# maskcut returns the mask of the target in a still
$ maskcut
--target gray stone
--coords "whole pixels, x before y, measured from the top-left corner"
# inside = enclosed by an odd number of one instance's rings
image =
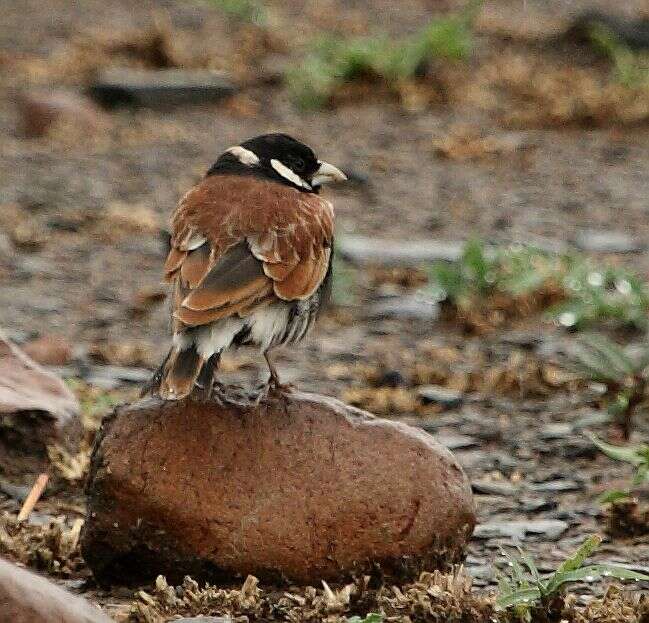
[[[43,577],[4,560],[0,559],[0,623],[110,623],[111,619],[97,608],[80,597],[74,596]]]
[[[576,491],[583,489],[583,485],[577,481],[571,480],[558,479],[541,483],[534,483],[529,485],[530,490],[536,492],[543,492],[556,493]]]
[[[457,391],[436,385],[421,386],[417,389],[417,393],[421,400],[425,404],[436,404],[445,408],[450,409],[459,407],[462,403],[463,397],[461,393]]]
[[[474,531],[474,537],[478,539],[485,539],[504,538],[524,540],[530,536],[537,535],[542,535],[544,539],[553,540],[557,540],[568,528],[568,523],[560,520],[539,520],[535,521],[496,521],[479,524]]]
[[[474,493],[507,497],[512,497],[517,493],[518,489],[517,487],[508,482],[503,482],[483,480],[472,481],[472,488]]]
[[[385,319],[415,320],[422,321],[436,321],[439,317],[439,308],[436,302],[431,300],[427,300],[418,295],[409,295],[407,296],[390,298],[376,303],[371,306],[369,311],[367,317],[374,320]]]
[[[84,376],[86,381],[91,384],[99,386],[106,389],[110,389],[118,386],[120,382],[135,383],[142,383],[146,382],[151,378],[152,372],[146,368],[130,367],[109,365],[91,366]]]
[[[174,623],[232,623],[233,620],[229,617],[198,616],[197,617],[193,617],[178,619],[174,620]]]
[[[122,68],[114,68],[101,71],[94,85],[90,87],[89,94],[97,102],[107,107],[126,106],[138,106],[154,108],[160,108],[217,101],[235,93],[236,89],[232,82],[225,76],[212,71],[202,70],[169,69],[161,70],[150,70]]]
[[[565,439],[573,433],[573,426],[568,423],[551,423],[542,427],[538,437],[545,440]]]
[[[337,242],[337,251],[344,259],[357,264],[403,265],[408,266],[440,261],[454,262],[461,258],[465,244],[460,241],[412,240],[390,240],[358,236],[343,236]]]
[[[643,247],[637,240],[625,232],[615,231],[584,230],[575,235],[574,244],[579,248],[586,251],[602,253],[635,253],[641,251]]]
[[[458,450],[477,446],[479,443],[477,439],[466,435],[451,433],[439,433],[434,436],[438,442],[450,450]]]

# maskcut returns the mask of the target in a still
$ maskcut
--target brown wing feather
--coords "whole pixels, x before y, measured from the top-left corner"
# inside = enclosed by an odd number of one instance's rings
[[[184,325],[197,326],[236,314],[242,317],[258,306],[268,304],[272,299],[295,300],[308,298],[318,289],[326,274],[330,258],[333,233],[333,210],[330,203],[316,195],[306,194],[280,184],[244,176],[212,176],[205,179],[182,199],[174,215],[172,245],[165,267],[168,279],[177,283],[173,316]]]
[[[204,279],[210,269],[210,261],[211,247],[209,242],[204,242],[201,246],[194,250],[186,253],[185,257],[180,264],[180,277],[183,283],[187,284],[191,288],[197,287]]]

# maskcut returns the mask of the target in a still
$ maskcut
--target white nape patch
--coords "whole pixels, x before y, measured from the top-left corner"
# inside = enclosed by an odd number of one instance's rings
[[[289,306],[285,304],[281,304],[269,305],[256,310],[247,318],[251,328],[251,341],[263,351],[267,350],[275,341],[280,339],[284,334],[287,328],[289,312]]]
[[[274,170],[287,180],[296,185],[304,188],[308,190],[312,190],[312,187],[292,170],[277,159],[271,159],[270,163]]]
[[[240,146],[233,146],[226,150],[226,153],[230,153],[234,155],[241,163],[249,166],[253,166],[258,165],[260,161],[257,155],[252,151],[247,149]]]

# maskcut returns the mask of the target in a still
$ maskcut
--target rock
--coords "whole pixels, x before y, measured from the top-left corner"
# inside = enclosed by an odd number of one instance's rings
[[[465,243],[458,241],[447,242],[432,240],[390,240],[358,236],[341,236],[337,242],[337,250],[344,259],[357,264],[404,265],[408,266],[440,261],[454,262],[461,258]]]
[[[63,91],[29,91],[20,95],[17,100],[20,123],[20,131],[24,136],[32,138],[45,136],[55,124],[61,122],[68,123],[86,131],[94,132],[101,128],[106,123],[103,111],[96,107],[93,102],[80,94]]]
[[[367,317],[374,320],[385,319],[393,319],[423,321],[434,321],[438,319],[440,313],[438,304],[434,301],[425,299],[416,294],[407,296],[393,297],[373,304],[368,311]]]
[[[47,445],[58,443],[72,450],[80,439],[81,431],[78,401],[62,380],[42,367],[0,333],[0,463],[6,475],[22,475],[26,472],[42,471],[48,466]]]
[[[236,89],[232,82],[222,74],[207,70],[193,70],[175,69],[153,70],[122,68],[112,68],[100,72],[97,80],[89,90],[90,96],[101,105],[110,108],[120,106],[140,106],[154,108],[164,108],[189,104],[199,104],[217,101],[235,93]]]
[[[69,363],[72,358],[72,348],[68,341],[61,336],[51,335],[44,335],[23,345],[23,349],[26,354],[30,356],[33,360],[42,365],[59,366],[63,366]]]
[[[439,433],[435,435],[435,439],[443,446],[450,450],[456,450],[474,447],[479,445],[479,442],[476,438],[465,435],[454,433]]]
[[[310,394],[293,393],[288,396],[267,399],[257,406],[240,406],[188,401],[173,403],[151,398],[118,409],[103,422],[93,455],[88,485],[88,514],[82,537],[83,556],[99,582],[135,583],[162,574],[174,581],[189,573],[194,578],[228,578],[253,574],[267,581],[289,580],[306,584],[347,577],[352,573],[380,568],[389,577],[414,577],[421,569],[460,559],[476,519],[469,481],[451,454],[424,431],[396,422],[379,419],[333,399]]]
[[[521,506],[521,510],[528,513],[545,511],[554,510],[558,505],[557,501],[540,498],[523,496],[519,499]]]
[[[78,596],[72,595],[40,576],[0,559],[0,623],[110,623],[111,619],[94,606]]]
[[[507,497],[513,497],[520,490],[515,486],[508,482],[504,482],[484,480],[475,480],[471,482],[474,493]]]
[[[538,520],[534,521],[497,521],[484,523],[479,525],[475,528],[474,537],[478,539],[484,539],[503,538],[524,540],[531,535],[542,535],[544,539],[553,540],[557,540],[568,528],[568,523],[560,520]]]
[[[605,13],[598,10],[589,9],[575,17],[563,36],[567,40],[592,46],[595,44],[592,33],[595,28],[603,29],[611,33],[614,38],[624,45],[634,50],[644,50],[649,49],[649,23],[645,18],[631,19],[626,16]]]
[[[0,479],[0,491],[6,495],[16,500],[21,503],[26,499],[30,491],[31,487],[16,485],[1,478]]]
[[[568,439],[574,433],[574,427],[571,423],[556,422],[544,425],[539,432],[539,438],[545,440],[553,440],[557,439],[564,440]]]
[[[545,492],[552,493],[556,493],[577,491],[584,489],[583,484],[573,480],[561,479],[553,480],[540,483],[533,483],[529,485],[530,490],[539,493]]]
[[[457,408],[462,404],[463,398],[461,393],[451,389],[435,385],[418,386],[417,393],[421,400],[425,404],[435,404],[443,407],[447,409]]]
[[[97,365],[95,366],[89,366],[85,371],[84,378],[89,384],[97,386],[107,390],[113,389],[119,386],[123,383],[145,383],[151,379],[152,372],[146,368],[108,365]]]
[[[232,623],[233,620],[229,617],[198,616],[196,617],[185,618],[179,619],[175,619],[173,623]]]
[[[574,242],[577,247],[585,251],[600,253],[635,253],[639,252],[644,248],[641,244],[626,232],[612,231],[585,230],[578,233],[575,237]]]

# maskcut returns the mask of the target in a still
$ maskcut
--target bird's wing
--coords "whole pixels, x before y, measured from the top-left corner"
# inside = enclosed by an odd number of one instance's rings
[[[243,176],[213,176],[205,179],[182,199],[173,218],[172,246],[165,265],[166,279],[176,284],[174,300],[174,317],[184,325],[196,326],[234,315],[245,316],[254,309],[278,299],[288,301],[308,298],[317,290],[327,273],[333,237],[333,210],[331,204],[317,195],[303,193],[276,183]]]

